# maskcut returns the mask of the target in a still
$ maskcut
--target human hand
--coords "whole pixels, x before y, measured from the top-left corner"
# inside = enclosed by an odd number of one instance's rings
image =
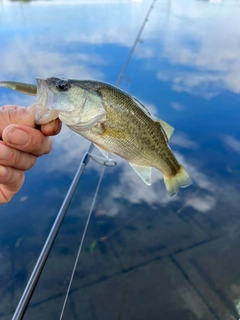
[[[50,152],[52,146],[52,142],[49,136],[58,134],[61,129],[61,123],[59,119],[54,120],[47,124],[41,126],[39,131],[36,127],[34,120],[35,104],[27,108],[18,106],[7,106],[0,107],[0,138],[3,138],[0,142],[0,203],[8,203],[12,198],[20,189],[24,181],[24,171],[30,169],[36,162],[37,157]]]

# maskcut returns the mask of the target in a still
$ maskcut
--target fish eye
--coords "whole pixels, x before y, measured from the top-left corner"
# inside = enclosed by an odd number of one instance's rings
[[[63,80],[61,80],[57,82],[56,86],[57,90],[61,92],[65,92],[69,90],[71,87],[71,85],[67,82]]]

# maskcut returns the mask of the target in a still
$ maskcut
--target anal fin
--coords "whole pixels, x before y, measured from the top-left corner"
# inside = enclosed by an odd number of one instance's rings
[[[131,163],[129,163],[130,165],[134,170],[147,185],[151,185],[151,167],[146,167],[135,165]]]

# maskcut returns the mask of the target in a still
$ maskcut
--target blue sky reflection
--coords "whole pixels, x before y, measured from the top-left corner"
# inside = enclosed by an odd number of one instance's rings
[[[233,247],[233,239],[237,248],[237,231],[240,225],[239,212],[240,143],[239,130],[240,54],[239,3],[232,1],[214,2],[182,0],[157,1],[125,74],[121,87],[141,100],[151,112],[174,126],[175,131],[169,143],[179,161],[186,167],[193,179],[193,186],[181,190],[177,196],[170,198],[166,192],[160,171],[153,170],[151,187],[146,186],[135,173],[125,160],[116,157],[118,166],[106,170],[91,223],[81,265],[84,270],[76,280],[76,287],[93,281],[101,281],[109,273],[114,274],[153,260],[163,269],[164,279],[159,279],[157,296],[161,302],[165,297],[172,297],[173,290],[179,299],[170,298],[170,305],[181,311],[181,300],[186,305],[193,285],[183,286],[176,291],[174,285],[169,285],[161,292],[161,280],[171,279],[173,258],[180,263],[190,278],[195,267],[189,259],[193,258],[208,269],[209,256],[221,260],[222,240],[229,253],[230,268],[234,269],[235,279],[240,279],[233,262],[237,254]],[[29,3],[5,1],[0,4],[0,79],[35,83],[35,77],[62,76],[81,79],[97,79],[115,84],[148,9],[150,1],[99,1],[55,2],[33,1]],[[51,153],[39,159],[36,166],[26,174],[26,180],[22,189],[9,204],[1,206],[0,223],[3,227],[0,233],[0,257],[2,269],[0,269],[0,294],[5,297],[0,313],[9,319],[45,239],[89,142],[63,126],[62,132],[53,139],[53,149]],[[76,245],[87,215],[101,169],[94,161],[90,161],[69,210],[58,245],[66,251],[66,244],[71,243],[71,251]],[[39,303],[39,318],[43,309],[45,315],[56,307],[40,309],[57,293],[65,291],[65,284],[49,277],[51,267],[36,298]],[[0,105],[8,104],[31,105],[35,98],[26,96],[0,88]],[[194,315],[195,319],[212,319],[208,310],[215,307],[215,302],[209,302],[211,308],[206,306],[194,290],[200,307],[186,306]],[[231,289],[240,286],[240,282],[226,277],[226,284],[222,288],[234,305],[238,305],[240,291]],[[53,256],[63,260],[62,264],[54,265],[60,278],[65,267],[70,268],[68,259],[54,251]],[[195,256],[195,246],[212,240],[216,241],[216,250],[211,251],[207,244],[200,255]],[[95,251],[88,253],[93,242],[111,233],[108,241],[96,245]],[[222,320],[219,309],[225,316],[229,311],[229,305],[222,304],[216,312]],[[136,215],[136,220],[129,226],[128,220]],[[55,283],[50,289],[48,283]],[[199,279],[194,275],[192,281]],[[216,283],[222,282],[217,278]]]

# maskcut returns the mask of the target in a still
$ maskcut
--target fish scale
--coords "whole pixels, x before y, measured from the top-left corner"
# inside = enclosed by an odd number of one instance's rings
[[[90,133],[84,136],[93,142],[104,146],[113,153],[125,158],[131,163],[142,166],[154,167],[162,171],[164,170],[166,175],[171,176],[177,172],[181,168],[168,146],[160,124],[160,123],[152,121],[133,101],[130,97],[126,97],[117,89],[109,87],[98,89],[105,103],[107,117],[106,122],[106,126],[110,128],[117,128],[129,135],[128,139],[121,140],[121,136],[117,139],[110,136],[98,136],[93,137]],[[131,114],[130,110],[132,110],[134,114]],[[138,136],[136,136],[136,132],[138,132]]]

